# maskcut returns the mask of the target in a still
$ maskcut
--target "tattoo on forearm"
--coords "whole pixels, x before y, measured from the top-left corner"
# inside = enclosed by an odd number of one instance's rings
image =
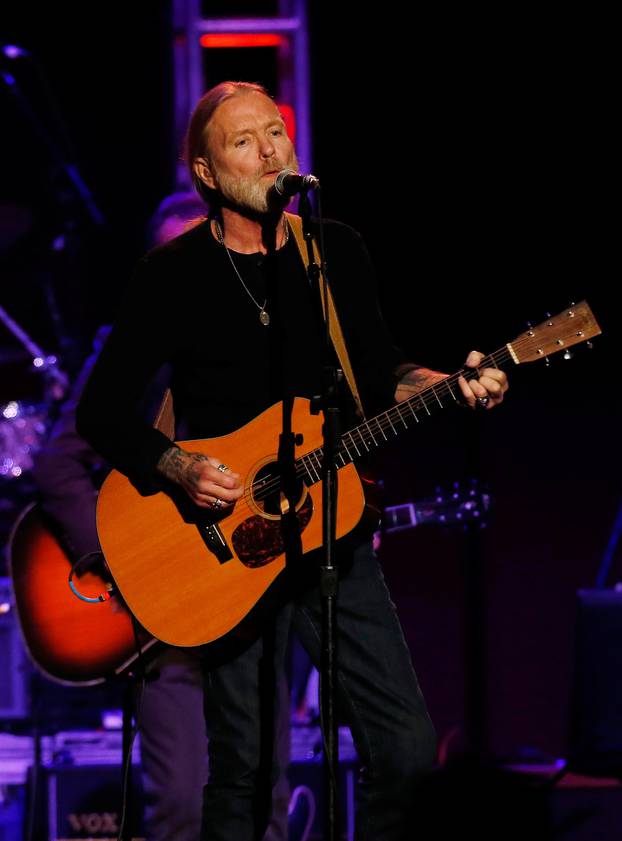
[[[444,379],[446,375],[442,373],[425,368],[417,368],[409,371],[399,380],[396,391],[409,394],[414,394]]]
[[[177,446],[173,446],[163,453],[158,462],[157,466],[157,470],[169,479],[174,480],[178,479],[188,459],[188,454]]]
[[[170,479],[176,478],[184,461],[184,453],[178,446],[172,446],[162,454],[157,465],[157,470]]]

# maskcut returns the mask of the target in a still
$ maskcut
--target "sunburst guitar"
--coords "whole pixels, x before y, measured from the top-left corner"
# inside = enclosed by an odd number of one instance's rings
[[[131,616],[117,595],[99,604],[90,604],[76,598],[67,584],[72,565],[67,553],[37,505],[31,504],[20,515],[13,527],[8,546],[9,568],[19,623],[26,648],[32,660],[43,673],[58,682],[69,684],[96,684],[126,671],[137,658],[137,642]],[[86,596],[95,597],[106,591],[111,579],[101,562],[75,576],[79,587]],[[157,641],[138,628],[138,640],[143,651],[154,649]]]

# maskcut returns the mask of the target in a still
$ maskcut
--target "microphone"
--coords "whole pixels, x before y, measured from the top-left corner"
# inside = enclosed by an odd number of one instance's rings
[[[320,185],[319,179],[310,174],[304,175],[298,174],[290,169],[283,169],[277,175],[274,184],[274,189],[280,196],[287,197],[292,197],[297,194],[312,189],[318,189]]]

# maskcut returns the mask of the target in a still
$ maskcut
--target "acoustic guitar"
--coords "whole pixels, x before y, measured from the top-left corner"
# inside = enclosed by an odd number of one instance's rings
[[[220,512],[198,508],[179,487],[143,496],[123,474],[113,469],[100,490],[97,509],[97,529],[106,561],[125,603],[148,632],[158,639],[175,646],[196,646],[221,640],[258,614],[286,577],[280,577],[286,566],[281,520],[284,500],[277,459],[278,442],[282,421],[282,406],[279,402],[236,431],[223,437],[176,442],[183,450],[215,456],[241,474],[245,491],[233,508]],[[357,525],[363,513],[365,499],[355,462],[361,457],[415,427],[436,412],[460,401],[458,377],[477,378],[477,369],[464,369],[342,434],[337,456],[338,477],[337,538],[345,536]],[[295,398],[291,423],[295,438],[295,469],[298,484],[295,507],[303,556],[322,545],[322,417],[311,414],[308,399]],[[582,301],[522,334],[480,362],[480,367],[504,368],[545,358],[598,335],[601,331],[587,303]]]

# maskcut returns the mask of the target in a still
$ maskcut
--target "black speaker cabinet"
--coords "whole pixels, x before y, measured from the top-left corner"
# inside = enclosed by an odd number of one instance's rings
[[[47,789],[48,840],[53,841],[64,839],[91,839],[99,841],[106,839],[113,841],[118,837],[121,806],[121,768],[117,765],[93,765],[89,766],[53,766],[46,769]],[[127,819],[133,838],[144,838],[141,816],[142,810],[142,794],[140,788],[140,770],[135,764],[132,769],[131,807]]]
[[[571,769],[587,775],[622,777],[622,592],[610,589],[580,590],[577,594],[576,651],[574,683],[571,708],[568,757]]]

